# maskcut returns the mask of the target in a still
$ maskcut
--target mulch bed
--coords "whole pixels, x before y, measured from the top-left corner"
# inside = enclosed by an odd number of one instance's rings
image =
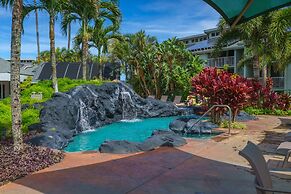
[[[32,146],[24,143],[24,149],[19,152],[15,152],[13,148],[13,144],[9,141],[2,141],[0,144],[0,186],[10,181],[13,181],[17,179],[27,175],[45,168],[59,162],[64,158],[64,154],[60,151],[47,148]]]

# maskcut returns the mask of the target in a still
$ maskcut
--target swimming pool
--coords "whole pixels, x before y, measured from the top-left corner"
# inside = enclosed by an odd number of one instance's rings
[[[122,121],[101,127],[95,130],[87,131],[77,135],[73,139],[65,149],[66,152],[72,152],[87,151],[98,150],[101,144],[106,140],[125,140],[135,142],[142,142],[146,139],[151,136],[152,132],[157,129],[164,130],[169,130],[169,124],[174,120],[179,117],[165,117],[163,118],[154,118],[138,120],[130,121]],[[195,135],[190,138],[209,138],[214,135]]]

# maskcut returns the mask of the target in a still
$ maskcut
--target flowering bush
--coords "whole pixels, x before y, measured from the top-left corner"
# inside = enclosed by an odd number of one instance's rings
[[[238,75],[234,74],[215,68],[205,68],[200,74],[192,78],[192,86],[193,88],[192,95],[201,98],[203,102],[206,102],[206,106],[209,108],[214,105],[228,105],[232,109],[233,115],[233,121],[241,109],[252,106],[253,107],[271,110],[290,110],[291,106],[291,96],[286,94],[279,94],[273,91],[272,92],[273,83],[271,79],[267,79],[266,87],[263,87],[258,81],[254,80],[249,80]],[[215,112],[221,115],[221,114],[225,113],[225,109],[216,109]],[[213,120],[217,121],[216,119]]]
[[[249,105],[251,100],[254,95],[252,95],[254,90],[253,85],[251,80],[248,80],[238,75],[232,74],[225,71],[214,68],[205,68],[201,73],[192,79],[193,95],[196,95],[203,99],[208,98],[207,105],[209,108],[214,105],[228,105],[232,109],[233,115],[233,121],[240,110]],[[217,109],[216,112],[224,113],[224,110],[220,109]]]

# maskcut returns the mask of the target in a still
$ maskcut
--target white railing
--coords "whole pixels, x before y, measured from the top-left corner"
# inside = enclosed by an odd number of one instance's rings
[[[235,61],[233,56],[229,56],[231,57],[225,57],[213,58],[209,58],[207,61],[207,65],[211,67],[225,67],[223,66],[227,65],[231,67],[235,66]]]

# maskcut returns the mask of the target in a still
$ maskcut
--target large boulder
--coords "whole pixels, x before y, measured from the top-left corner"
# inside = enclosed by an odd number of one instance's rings
[[[100,146],[99,151],[102,153],[125,154],[130,153],[135,153],[143,151],[150,151],[160,147],[179,147],[184,145],[187,143],[186,140],[179,135],[171,131],[159,130],[157,130],[153,132],[152,136],[145,140],[144,142],[140,143],[131,142],[125,141],[106,141]]]
[[[31,141],[31,143],[57,149],[61,149],[65,147],[74,135],[86,130],[93,129],[121,120],[126,116],[130,117],[135,116],[139,118],[164,117],[182,114],[180,110],[172,103],[167,103],[152,99],[144,99],[138,95],[128,86],[122,83],[107,83],[100,86],[92,85],[87,85],[79,86],[66,93],[56,93],[52,99],[42,104],[42,109],[40,115],[40,123],[42,134]]]
[[[219,127],[219,126],[211,122],[204,120],[203,120],[196,124],[197,118],[193,118],[189,117],[191,118],[179,118],[171,122],[169,126],[170,130],[171,130],[176,133],[181,134],[208,134],[212,133],[212,130]]]
[[[107,153],[120,154],[124,154],[140,152],[142,150],[139,148],[139,144],[133,142],[123,141],[106,141],[100,146],[99,151],[102,153]]]
[[[171,131],[167,131],[159,130],[153,132],[152,136],[145,141],[139,145],[140,149],[144,151],[148,151],[153,150],[160,147],[179,147],[184,145],[187,143],[186,140],[179,135]]]

